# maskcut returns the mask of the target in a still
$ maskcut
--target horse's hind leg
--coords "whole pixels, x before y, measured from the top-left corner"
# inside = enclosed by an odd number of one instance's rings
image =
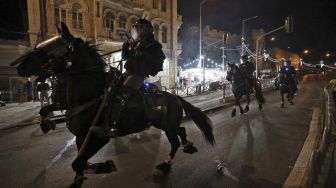
[[[163,172],[164,174],[168,174],[170,171],[172,163],[172,161],[175,156],[177,151],[180,146],[181,145],[179,140],[177,134],[171,133],[168,132],[170,131],[166,131],[167,138],[171,145],[171,150],[169,154],[168,159],[166,160],[162,163],[156,166],[156,168]]]
[[[187,138],[186,129],[184,127],[180,127],[178,131],[178,135],[180,138],[182,142],[183,150],[185,153],[189,153],[190,154],[194,153],[198,151],[196,147],[194,147],[193,143],[187,140]]]
[[[284,108],[284,95],[283,91],[280,91],[281,99],[281,108]]]

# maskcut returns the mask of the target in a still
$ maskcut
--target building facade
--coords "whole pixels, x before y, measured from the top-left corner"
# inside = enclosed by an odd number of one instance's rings
[[[30,46],[33,47],[39,42],[52,36],[57,35],[57,30],[56,25],[60,25],[61,22],[65,22],[70,30],[76,37],[80,37],[87,40],[93,40],[99,47],[102,53],[108,52],[120,49],[130,31],[132,25],[140,18],[145,18],[151,21],[153,25],[155,38],[162,44],[166,59],[164,63],[164,70],[155,78],[149,78],[149,81],[161,80],[161,84],[167,87],[171,88],[175,87],[176,79],[176,61],[177,57],[181,52],[181,48],[178,43],[177,36],[178,30],[182,24],[182,18],[177,12],[177,0],[27,0],[28,6],[29,33],[30,41]],[[106,61],[113,66],[117,66],[117,61],[121,60],[120,52],[106,56]]]

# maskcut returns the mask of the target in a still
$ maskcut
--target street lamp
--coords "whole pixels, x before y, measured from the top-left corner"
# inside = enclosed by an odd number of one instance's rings
[[[330,57],[331,55],[328,51],[326,54],[326,57]]]
[[[271,40],[273,42],[277,39],[275,37],[271,37],[270,41]]]
[[[244,55],[244,50],[243,46],[245,38],[244,36],[245,34],[245,22],[250,20],[258,18],[258,16],[252,16],[254,17],[247,18],[242,20],[242,36],[241,41],[242,39],[241,51],[241,55]]]
[[[309,50],[305,49],[303,53],[306,55],[309,54]]]
[[[199,17],[200,21],[199,30],[200,35],[199,44],[199,58],[200,56],[199,69],[201,65],[203,65],[203,93],[205,90],[205,65],[204,63],[202,64],[202,58],[203,60],[202,55],[202,5],[208,0],[203,0],[202,2],[201,0],[200,7],[200,19]]]

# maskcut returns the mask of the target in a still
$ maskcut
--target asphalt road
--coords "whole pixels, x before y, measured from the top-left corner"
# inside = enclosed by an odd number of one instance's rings
[[[231,108],[222,110],[209,115],[214,124],[214,132],[217,144],[214,148],[205,143],[200,132],[191,121],[184,122],[182,126],[186,127],[189,138],[200,151],[192,155],[186,154],[180,149],[174,161],[172,170],[169,175],[163,175],[155,169],[156,165],[162,162],[168,155],[170,146],[164,134],[161,134],[159,130],[153,129],[143,133],[138,140],[134,135],[111,140],[91,161],[98,162],[113,159],[119,171],[108,174],[89,174],[83,187],[102,187],[131,188],[154,187],[193,188],[214,187],[267,188],[280,187],[288,175],[300,151],[308,131],[313,106],[321,102],[321,89],[327,82],[328,78],[315,75],[307,75],[301,83],[300,89],[294,100],[294,107],[286,104],[285,108],[280,108],[280,96],[277,91],[266,95],[267,103],[261,112],[253,101],[249,113],[232,118],[230,116]],[[1,187],[67,187],[72,182],[74,174],[70,165],[76,154],[76,149],[74,143],[74,136],[69,133],[64,124],[59,126],[57,130],[51,133],[43,134],[37,125],[2,131],[0,133],[0,177]],[[225,173],[217,173],[215,160],[225,161]]]

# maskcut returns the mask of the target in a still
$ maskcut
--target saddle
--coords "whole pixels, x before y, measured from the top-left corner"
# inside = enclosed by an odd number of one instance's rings
[[[113,96],[107,106],[106,111],[104,123],[109,124],[109,127],[118,127],[118,135],[126,135],[130,133],[140,132],[148,128],[153,124],[161,119],[167,112],[167,102],[165,93],[160,91],[156,85],[149,83],[145,83],[141,89],[137,92],[130,94],[125,95],[122,87],[117,95]]]

